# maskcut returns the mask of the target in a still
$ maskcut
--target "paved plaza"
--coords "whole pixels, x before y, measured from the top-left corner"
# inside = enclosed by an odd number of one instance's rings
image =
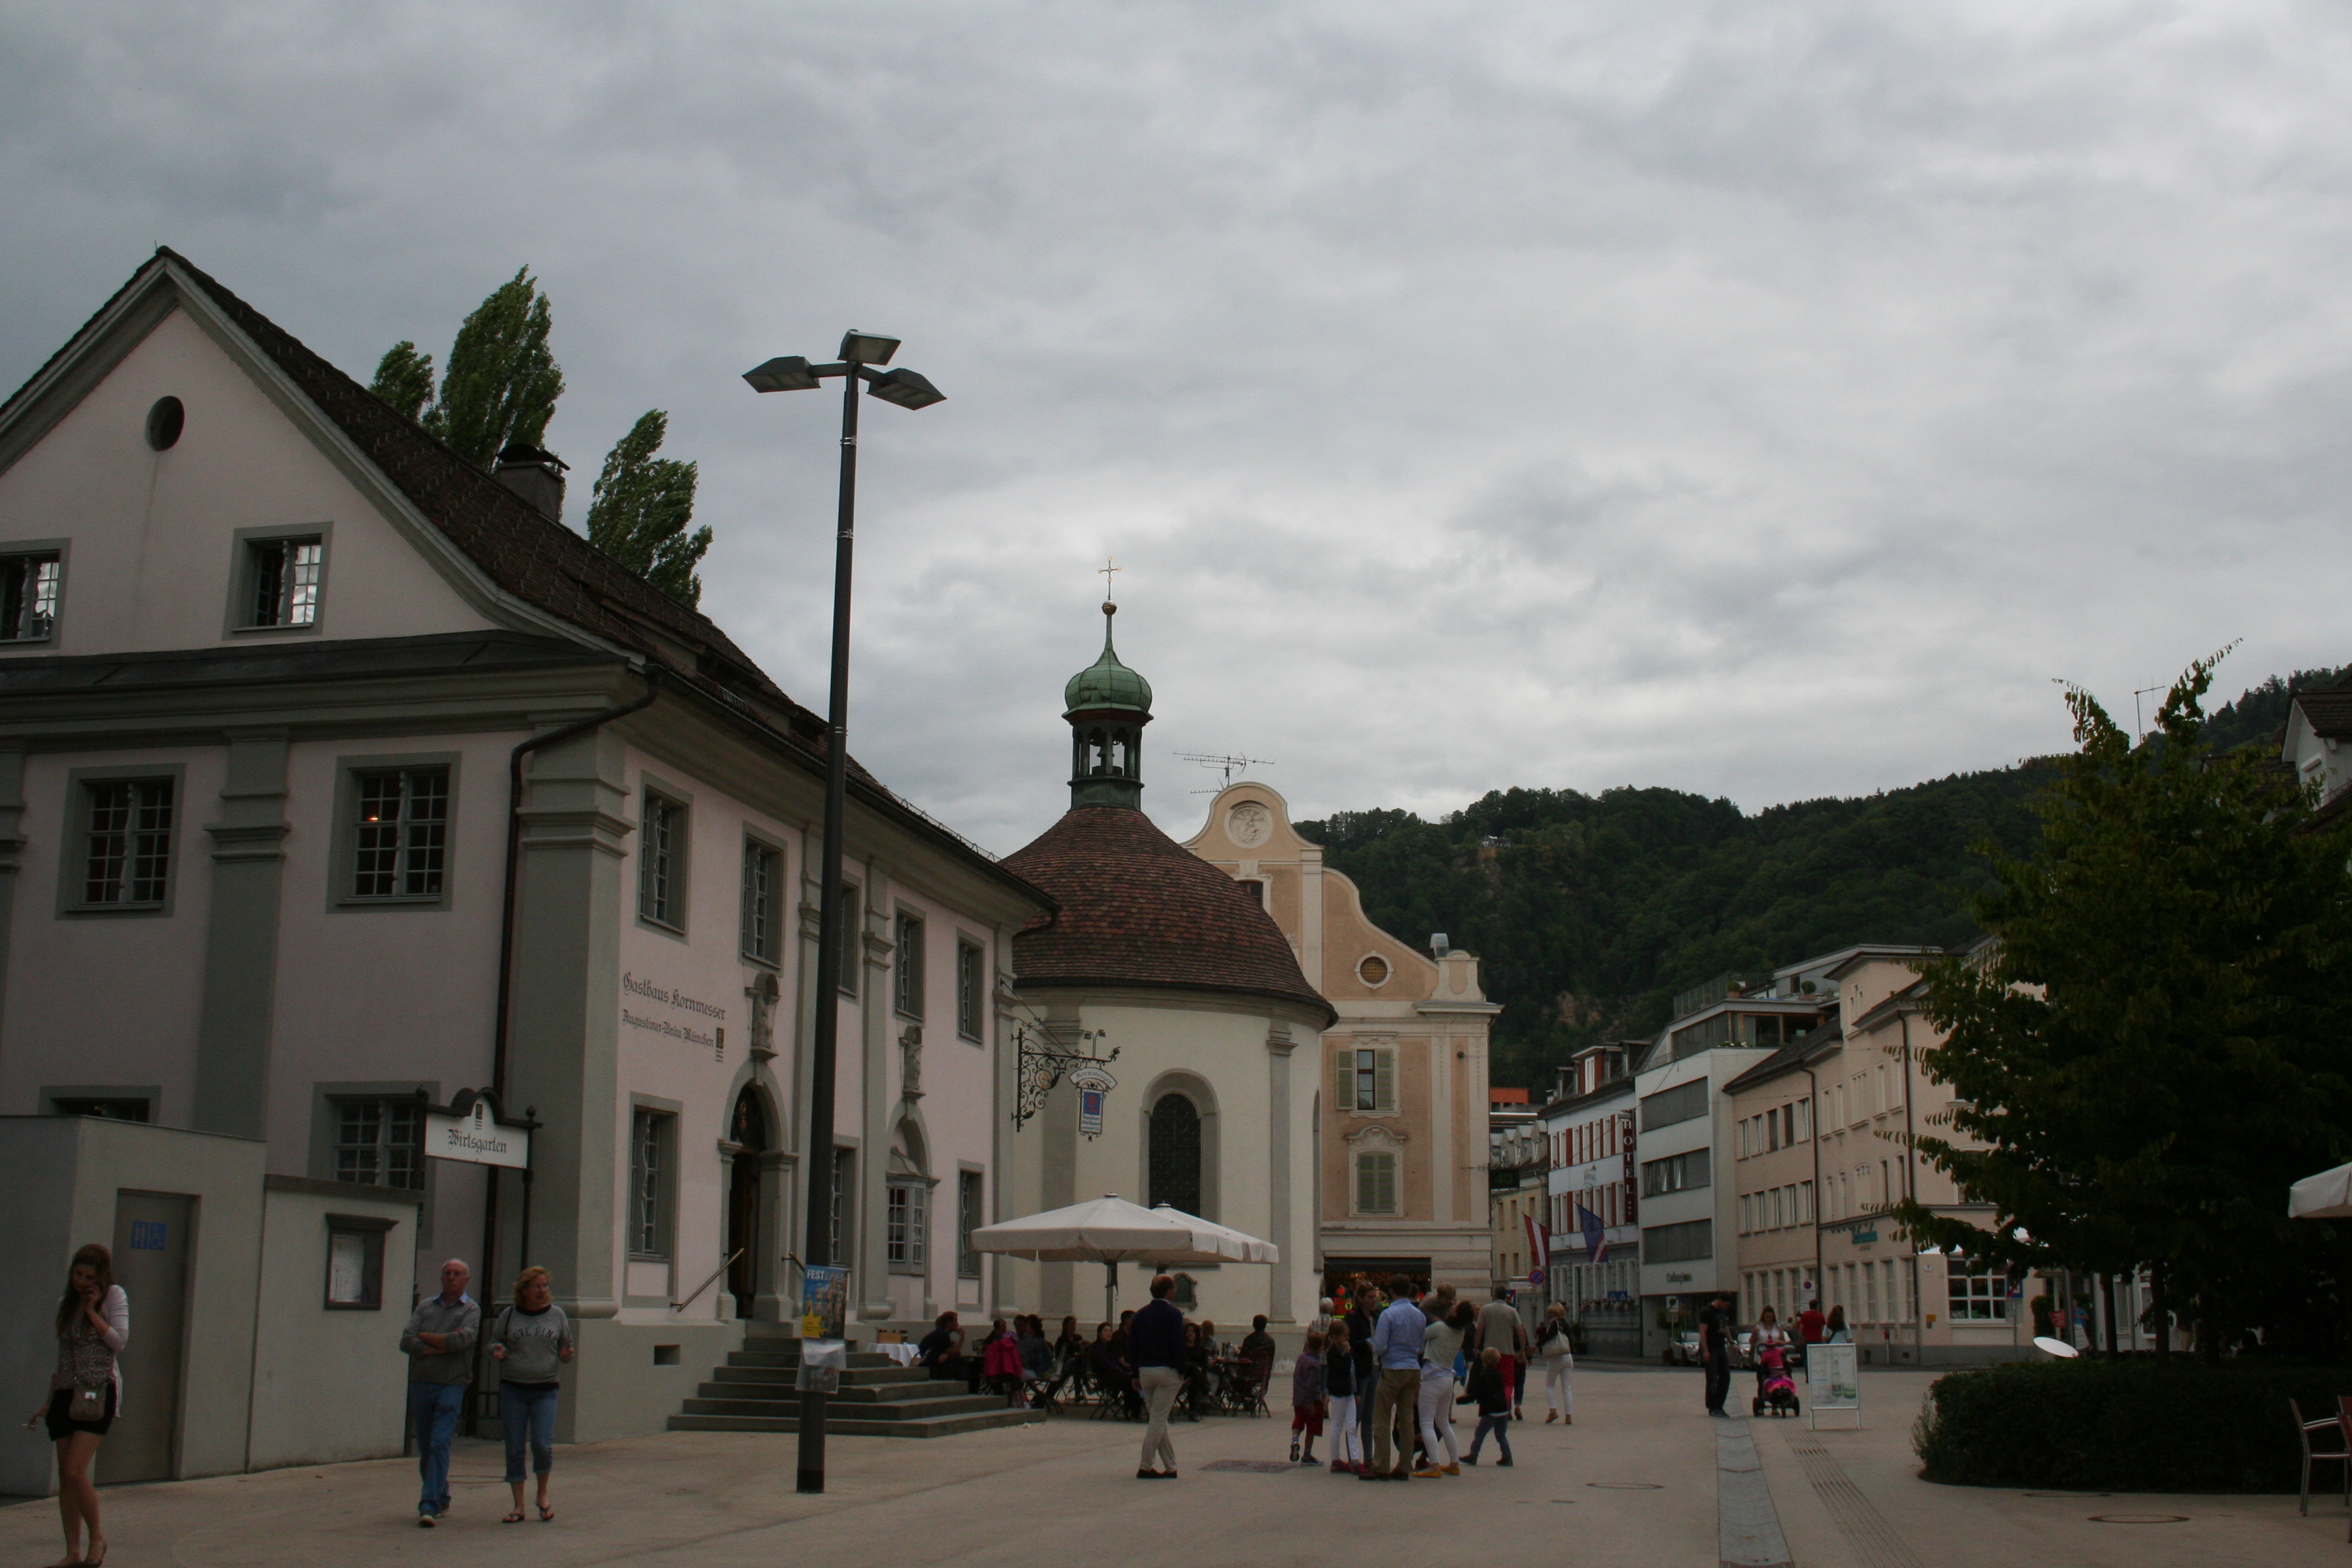
[[[556,1522],[505,1526],[501,1451],[487,1441],[460,1445],[453,1513],[438,1531],[414,1527],[415,1463],[394,1460],[111,1489],[103,1493],[113,1564],[329,1568],[383,1563],[582,1565],[628,1563],[711,1568],[800,1563],[1171,1565],[1329,1563],[1343,1554],[1423,1565],[1509,1561],[1702,1568],[1739,1561],[1838,1568],[1975,1568],[2003,1561],[2143,1568],[2155,1564],[2340,1565],[2352,1558],[2343,1510],[2332,1500],[2302,1521],[2292,1498],[2040,1495],[1921,1482],[1906,1436],[1929,1374],[1890,1371],[1866,1377],[1866,1430],[1813,1433],[1801,1422],[1717,1422],[1703,1415],[1695,1371],[1587,1365],[1579,1369],[1577,1425],[1515,1427],[1517,1465],[1437,1481],[1372,1486],[1314,1469],[1213,1468],[1220,1462],[1281,1460],[1288,1422],[1221,1418],[1177,1428],[1182,1479],[1171,1485],[1133,1479],[1140,1427],[1082,1417],[929,1441],[835,1438],[826,1496],[794,1493],[793,1437],[681,1432],[558,1449]],[[58,1557],[55,1507],[43,1500],[0,1507],[0,1562],[30,1567]]]

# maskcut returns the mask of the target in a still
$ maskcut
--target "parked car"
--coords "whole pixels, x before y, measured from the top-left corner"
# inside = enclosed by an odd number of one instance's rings
[[[1667,1352],[1668,1363],[1696,1365],[1699,1363],[1700,1334],[1696,1331],[1686,1331],[1670,1342]]]
[[[1739,1331],[1734,1336],[1732,1363],[1735,1368],[1753,1368],[1753,1331]]]

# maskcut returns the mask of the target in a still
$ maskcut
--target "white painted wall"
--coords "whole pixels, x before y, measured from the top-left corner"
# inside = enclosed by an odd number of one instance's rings
[[[209,845],[201,826],[216,809],[226,763],[221,747],[34,753],[26,763],[23,858],[6,960],[11,973],[0,1030],[0,1111],[35,1114],[42,1085],[151,1085],[162,1088],[161,1121],[186,1127],[193,1104],[196,1033],[211,889]],[[68,786],[71,769],[87,766],[168,766],[186,764],[176,809],[170,912],[58,916],[59,860],[77,861],[86,844],[85,807]]]
[[[489,626],[218,345],[183,312],[173,311],[38,444],[0,476],[0,540],[69,539],[58,638],[47,645],[0,645],[0,658],[216,647],[241,639],[226,627],[236,529],[313,522],[332,525],[318,638],[364,638],[478,630]],[[179,396],[187,409],[184,432],[175,446],[159,454],[145,444],[148,409],[163,395]]]

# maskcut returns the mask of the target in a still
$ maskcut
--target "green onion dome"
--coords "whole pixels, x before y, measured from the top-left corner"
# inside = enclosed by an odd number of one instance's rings
[[[1071,678],[1066,687],[1066,713],[1110,710],[1131,710],[1150,715],[1152,691],[1146,679],[1119,661],[1112,643],[1111,620],[1118,606],[1107,601],[1102,607],[1106,619],[1105,645],[1100,656],[1093,665]]]

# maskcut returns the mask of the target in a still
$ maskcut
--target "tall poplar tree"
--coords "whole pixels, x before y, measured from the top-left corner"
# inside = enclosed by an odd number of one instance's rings
[[[525,267],[485,299],[462,324],[448,354],[436,399],[433,360],[406,340],[389,349],[380,362],[372,388],[375,395],[437,437],[467,460],[488,468],[509,443],[540,446],[565,382],[547,343],[551,325],[550,304]]]
[[[646,412],[612,448],[594,484],[586,522],[589,541],[632,572],[689,607],[698,607],[702,584],[694,570],[713,542],[709,525],[688,533],[698,472],[695,462],[656,457],[666,437],[667,413],[656,409]]]
[[[370,390],[413,422],[421,422],[434,396],[435,380],[433,356],[418,353],[413,341],[404,340],[383,353]]]
[[[2111,1273],[2149,1269],[2157,1310],[2194,1324],[2206,1355],[2259,1332],[2267,1345],[2340,1352],[2352,1296],[2352,1246],[2337,1222],[2289,1221],[2284,1194],[2292,1181],[2352,1157],[2352,889],[2341,823],[2313,832],[2313,801],[2255,747],[2215,755],[2203,746],[2201,703],[2219,656],[2194,664],[2172,688],[2146,742],[2136,745],[2086,691],[2069,692],[2077,747],[2037,804],[2042,837],[2031,853],[2013,858],[1986,846],[1995,886],[1969,901],[1994,944],[1975,955],[1929,964],[1927,1016],[1948,1034],[1919,1063],[1956,1092],[1948,1124],[1918,1134],[1915,1147],[1995,1215],[1990,1231],[1906,1203],[1897,1217],[1919,1239],[2026,1267],[2052,1265]]]

